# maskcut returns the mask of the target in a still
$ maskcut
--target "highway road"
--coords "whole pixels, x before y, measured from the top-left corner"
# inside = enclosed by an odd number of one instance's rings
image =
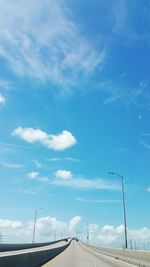
[[[113,258],[102,254],[93,250],[79,241],[73,240],[67,249],[57,256],[50,261],[43,265],[41,266],[46,267],[135,267],[135,265],[129,264]]]

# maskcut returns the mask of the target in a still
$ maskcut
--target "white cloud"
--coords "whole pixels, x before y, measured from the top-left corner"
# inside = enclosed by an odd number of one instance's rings
[[[62,0],[33,0],[31,6],[29,0],[24,0],[14,4],[11,0],[6,4],[3,0],[0,4],[0,37],[1,41],[0,50],[0,55],[10,63],[10,67],[19,75],[25,75],[42,80],[50,79],[53,82],[70,85],[74,82],[79,73],[84,72],[84,73],[91,72],[98,66],[101,66],[105,58],[105,50],[101,44],[96,47],[96,43],[91,43],[89,39],[85,38],[79,27],[72,19],[71,12]]]
[[[98,240],[103,244],[107,244],[106,245],[114,243],[121,242],[124,231],[124,227],[125,226],[121,225],[117,227],[112,226],[108,225],[105,226],[100,229],[99,230]]]
[[[122,248],[122,246],[124,243],[124,225],[120,225],[116,227],[111,225],[105,225],[102,227],[96,224],[90,224],[89,226],[90,238],[90,242],[99,246],[109,246],[113,247],[113,246]],[[144,243],[147,247],[148,248],[149,247],[150,229],[145,227],[141,228],[143,229],[127,229],[128,238],[131,242],[133,246],[136,242],[136,246],[141,249],[143,249],[143,245]]]
[[[47,147],[48,149],[59,150],[63,150],[69,148],[75,144],[77,142],[74,136],[70,132],[65,130],[61,133],[57,135],[52,134],[48,134],[45,132],[38,129],[17,127],[12,133],[13,136],[17,136],[29,143],[39,142],[40,143]]]
[[[69,236],[73,236],[77,234],[81,220],[81,216],[76,216],[71,219],[70,221],[66,222],[57,220],[55,217],[46,216],[46,217],[37,218],[36,226],[36,230],[35,241],[38,242],[44,242],[52,240],[64,238]],[[12,242],[16,243],[31,242],[33,233],[33,231],[34,213],[33,216],[33,220],[22,223],[21,221],[9,220],[0,219],[0,225],[1,233],[4,237],[4,242],[12,243]]]
[[[148,186],[147,191],[150,192],[150,187],[149,188]]]
[[[145,227],[141,229],[134,229],[128,230],[129,234],[129,238],[132,240],[138,241],[136,242],[139,244],[148,243],[150,239],[150,229]]]
[[[75,235],[77,231],[77,229],[81,221],[81,217],[80,216],[76,216],[70,220],[69,225],[69,232],[73,235]]]
[[[74,189],[93,190],[97,189],[104,190],[120,190],[120,185],[119,187],[118,183],[114,182],[99,178],[95,179],[89,179],[82,177],[75,177],[70,171],[58,170],[55,174],[54,173],[55,177],[51,182],[51,184],[53,184],[59,186],[69,187]]]
[[[113,190],[117,191],[120,190],[120,186],[118,182],[114,181],[112,181],[100,178],[90,179],[88,179],[84,177],[78,176],[74,176],[72,172],[68,170],[63,170],[59,169],[54,173],[52,178],[50,178],[46,176],[40,175],[40,173],[35,171],[33,171],[27,174],[28,177],[32,179],[35,179],[39,181],[50,185],[61,186],[70,188],[78,190]],[[96,200],[94,202],[119,202],[119,200],[102,200],[104,201]],[[85,200],[81,198],[77,198],[76,200],[83,202],[88,202],[88,200]],[[89,202],[92,202],[92,201],[89,200]]]
[[[5,104],[6,100],[6,99],[1,93],[0,95],[0,105]]]
[[[41,241],[48,241],[62,238],[70,236],[74,236],[74,234],[78,232],[79,225],[81,220],[81,218],[80,216],[76,216],[72,218],[69,222],[60,221],[58,220],[54,217],[47,216],[45,217],[39,218],[37,219],[36,228],[36,241],[40,242]],[[33,221],[28,221],[30,222],[27,222],[25,230],[26,234],[28,234],[28,239],[29,237],[31,238],[33,231]]]
[[[67,180],[72,178],[72,173],[70,171],[64,170],[59,170],[55,172],[56,179],[57,178],[61,178],[59,179]]]
[[[25,175],[31,179],[36,179],[34,180],[39,181],[46,184],[50,184],[50,179],[46,176],[41,176],[39,172],[35,171],[31,171],[33,172],[27,173],[29,174]]]
[[[39,175],[39,172],[31,171],[33,172],[28,173],[27,176],[32,179],[36,179]]]
[[[58,220],[54,217],[47,216],[45,217],[39,217],[39,213],[38,216],[36,226],[35,242],[46,242],[52,240],[63,238],[70,236],[76,236],[82,240],[86,242],[87,230],[87,225],[84,221],[79,215],[75,216],[68,221],[62,221]],[[101,246],[108,246],[122,247],[124,240],[124,225],[115,226],[111,225],[107,225],[101,226],[97,224],[93,224],[89,223],[89,238],[90,244]],[[33,214],[33,220],[24,222],[14,220],[0,219],[0,225],[1,233],[4,237],[4,243],[16,243],[31,242],[32,240],[33,231],[34,213]],[[128,240],[132,240],[132,244],[136,244],[137,247],[143,249],[143,243],[148,250],[149,248],[150,232],[149,228],[144,227],[140,229],[127,229],[128,235]]]
[[[34,142],[43,140],[47,138],[47,134],[44,132],[40,130],[31,128],[25,128],[19,127],[15,129],[12,134],[13,136],[17,136],[21,138],[27,142],[32,143]]]
[[[34,171],[27,174],[28,177],[32,179],[34,179],[36,178],[37,180],[50,185],[61,186],[70,188],[78,190],[118,190],[116,191],[120,190],[120,186],[118,182],[114,181],[112,181],[100,178],[92,179],[88,179],[84,177],[76,176],[74,176],[72,172],[68,170],[63,170],[59,169],[54,173],[52,178],[50,179],[49,177],[40,175],[39,172],[34,172]],[[80,198],[78,200],[83,201],[81,202],[86,201]],[[116,203],[118,201],[117,199]]]
[[[11,228],[13,230],[17,230],[21,229],[23,225],[22,222],[18,221],[9,220],[5,219],[0,219],[0,228],[2,229],[9,230]]]
[[[67,131],[63,131],[62,133],[57,135],[53,135],[49,136],[51,140],[47,140],[47,142],[46,142],[49,147],[55,150],[63,150],[70,147],[76,143],[77,142],[75,138],[71,133]]]

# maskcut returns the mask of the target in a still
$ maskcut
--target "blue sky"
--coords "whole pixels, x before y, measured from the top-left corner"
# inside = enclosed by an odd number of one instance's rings
[[[121,242],[111,236],[121,233],[122,215],[120,181],[118,177],[107,175],[110,170],[116,171],[125,177],[125,191],[128,229],[147,231],[145,237],[150,236],[149,223],[150,218],[147,205],[150,199],[149,165],[150,149],[150,126],[149,122],[150,106],[149,72],[150,49],[150,18],[149,14],[150,8],[148,1],[123,0],[99,1],[57,0],[32,1],[32,6],[26,1],[6,1],[0,0],[0,119],[1,123],[0,138],[0,173],[1,187],[0,191],[1,231],[5,233],[7,221],[10,227],[16,220],[21,228],[24,223],[33,220],[34,212],[36,208],[42,207],[38,214],[39,218],[55,218],[63,223],[73,221],[74,228],[86,220],[92,225],[104,226],[103,232],[111,232],[109,242]],[[100,231],[98,243],[105,241]],[[131,233],[131,238],[136,239],[137,231],[133,238]]]

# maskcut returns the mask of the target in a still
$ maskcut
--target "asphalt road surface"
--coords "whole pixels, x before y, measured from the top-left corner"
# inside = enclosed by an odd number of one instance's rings
[[[63,252],[50,261],[43,265],[43,267],[135,267],[135,265],[129,264],[113,258],[94,251],[90,248],[83,244],[74,240],[73,240],[67,249]]]

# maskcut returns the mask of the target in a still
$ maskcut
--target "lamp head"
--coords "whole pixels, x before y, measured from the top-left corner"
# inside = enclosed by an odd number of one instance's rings
[[[115,174],[115,173],[111,171],[107,173],[110,174],[112,174],[110,175]]]

